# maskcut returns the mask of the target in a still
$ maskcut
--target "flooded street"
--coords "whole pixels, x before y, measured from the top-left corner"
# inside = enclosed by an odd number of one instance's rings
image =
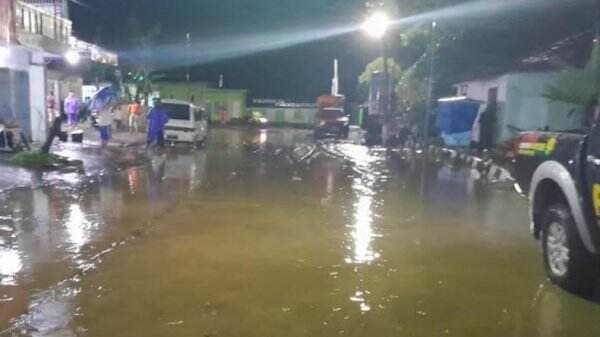
[[[35,189],[21,188],[0,196],[0,331],[0,336],[275,336],[597,336],[600,329],[600,305],[568,294],[545,281],[538,243],[529,236],[527,201],[506,187],[481,184],[474,171],[416,157],[402,158],[400,154],[348,143],[315,142],[310,132],[284,129],[270,130],[213,129],[206,149],[170,148],[164,155],[155,155],[145,164],[81,179],[65,179],[60,183]]]

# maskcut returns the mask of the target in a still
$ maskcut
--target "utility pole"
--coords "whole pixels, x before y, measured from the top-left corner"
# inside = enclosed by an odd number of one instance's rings
[[[336,59],[338,58],[334,59],[334,66],[333,73],[332,86],[331,95],[334,96],[338,96],[339,94],[339,84],[338,59]]]
[[[186,76],[186,80],[188,95],[188,99],[189,97],[191,101],[191,77],[190,73],[191,63],[191,36],[189,32],[187,32],[185,37],[187,62],[186,73],[185,78]]]
[[[435,70],[435,52],[437,47],[435,40],[435,30],[437,26],[437,22],[434,20],[431,25],[430,36],[431,42],[430,40],[429,63],[429,72],[427,90],[427,97],[425,113],[423,125],[423,140],[426,145],[429,137],[429,120],[432,108],[433,108],[433,88],[434,80],[433,78]]]
[[[189,86],[191,78],[190,76],[191,58],[191,36],[189,32],[187,32],[186,35],[186,51],[187,57],[186,80]]]

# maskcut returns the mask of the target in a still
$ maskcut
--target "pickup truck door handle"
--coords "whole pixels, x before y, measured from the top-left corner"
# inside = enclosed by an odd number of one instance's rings
[[[600,166],[600,158],[598,158],[592,155],[588,155],[587,158],[587,162],[592,164],[596,166]]]

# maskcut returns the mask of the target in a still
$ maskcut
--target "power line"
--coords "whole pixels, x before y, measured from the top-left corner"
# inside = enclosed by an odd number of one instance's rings
[[[84,3],[79,0],[68,0],[66,1],[70,1],[82,7],[84,7],[90,9],[95,9],[93,8],[89,5]]]

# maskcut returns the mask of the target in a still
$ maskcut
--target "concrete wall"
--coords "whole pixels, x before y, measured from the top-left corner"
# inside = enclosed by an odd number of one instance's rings
[[[247,94],[245,90],[215,89],[207,89],[204,93],[202,100],[204,106],[210,114],[212,120],[219,120],[219,112],[224,109],[228,112],[230,119],[241,119],[247,116],[246,98]]]
[[[157,88],[162,98],[171,98],[189,101],[193,99],[194,103],[203,106],[210,114],[211,120],[216,121],[220,119],[219,112],[223,109],[227,111],[230,119],[241,119],[247,117],[247,110],[246,106],[247,94],[247,90],[208,88],[205,83],[194,83],[190,84],[184,83],[158,83]]]
[[[286,108],[276,107],[272,108],[268,107],[249,107],[248,110],[250,113],[255,112],[260,112],[273,124],[282,124],[304,126],[311,126],[314,120],[314,117],[317,112],[318,108]]]
[[[66,76],[62,73],[57,71],[52,71],[48,70],[46,73],[46,81],[48,86],[47,91],[51,90],[54,91],[56,97],[61,100],[64,100],[67,96],[69,92],[73,92],[77,97],[83,98],[82,93],[83,81],[81,77],[72,75]]]

